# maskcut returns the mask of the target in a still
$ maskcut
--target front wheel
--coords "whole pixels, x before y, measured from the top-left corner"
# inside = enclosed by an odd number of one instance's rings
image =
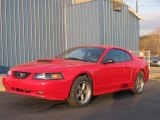
[[[72,106],[79,107],[87,106],[85,105],[89,104],[90,101],[92,96],[92,84],[91,79],[90,81],[87,77],[81,76],[77,78],[74,82],[72,86],[68,100],[67,99],[68,103]]]
[[[133,93],[136,94],[141,94],[143,92],[144,88],[144,83],[145,85],[144,80],[144,75],[141,71],[137,76],[136,80],[134,84],[134,86],[132,90]]]

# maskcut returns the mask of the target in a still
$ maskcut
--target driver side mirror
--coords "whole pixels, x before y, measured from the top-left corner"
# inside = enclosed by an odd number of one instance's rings
[[[116,62],[112,59],[107,59],[103,61],[103,64],[109,64],[114,63]]]

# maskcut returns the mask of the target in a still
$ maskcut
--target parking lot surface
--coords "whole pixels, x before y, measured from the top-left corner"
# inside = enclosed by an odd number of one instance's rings
[[[143,94],[137,96],[132,94],[128,91],[119,92],[112,94],[108,94],[99,96],[94,99],[88,106],[81,108],[75,108],[70,106],[64,101],[51,101],[34,98],[26,96],[18,95],[13,94],[4,92],[0,92],[0,120],[159,120],[160,116],[159,112],[160,108],[160,81],[158,80],[150,80],[146,86]]]

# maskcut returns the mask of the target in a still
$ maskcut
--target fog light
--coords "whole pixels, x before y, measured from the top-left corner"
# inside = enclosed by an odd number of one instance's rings
[[[41,91],[37,91],[37,94],[43,94],[45,92]]]

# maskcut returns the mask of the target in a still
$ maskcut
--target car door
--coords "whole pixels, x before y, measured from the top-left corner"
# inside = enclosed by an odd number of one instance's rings
[[[129,79],[128,80],[129,76],[128,73],[129,73],[127,68],[126,67],[126,58],[124,54],[123,50],[115,49],[111,49],[105,56],[102,62],[100,72],[101,76],[99,76],[101,81],[99,81],[101,85],[99,86],[102,86],[101,90],[113,91],[119,89],[123,87],[128,87],[124,85],[128,85],[125,83],[128,83]],[[110,59],[114,60],[114,63],[105,64],[104,61],[108,60],[106,59]]]
[[[125,64],[126,73],[126,77],[125,78],[127,82],[131,82],[133,74],[133,72],[136,68],[135,63],[132,58],[130,54],[128,52],[124,51],[123,51],[126,59]]]

